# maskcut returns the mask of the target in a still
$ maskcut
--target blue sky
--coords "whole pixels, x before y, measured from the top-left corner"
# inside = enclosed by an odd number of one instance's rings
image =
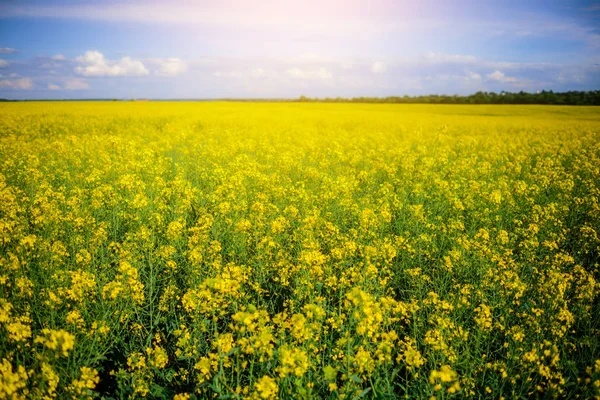
[[[244,98],[295,97],[416,95],[433,93],[468,94],[481,90],[488,91],[587,90],[600,89],[600,1],[406,1],[402,0],[346,1],[336,0],[174,1],[56,1],[0,0],[0,97],[16,99],[83,98]]]

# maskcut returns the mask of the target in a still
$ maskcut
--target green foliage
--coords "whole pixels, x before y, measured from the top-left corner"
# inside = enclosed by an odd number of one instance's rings
[[[534,104],[557,105],[600,105],[600,90],[592,91],[582,91],[554,92],[550,90],[533,93],[530,93],[521,91],[517,93],[505,92],[498,93],[492,92],[478,92],[474,94],[465,96],[454,95],[452,96],[448,95],[400,96],[378,97],[332,98],[319,99],[317,98],[312,99],[302,96],[297,100],[301,102],[320,102],[379,103],[418,104],[420,103],[435,104]]]

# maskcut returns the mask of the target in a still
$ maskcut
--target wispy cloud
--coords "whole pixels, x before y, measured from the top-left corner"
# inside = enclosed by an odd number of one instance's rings
[[[600,3],[596,3],[582,9],[585,11],[592,12],[600,11]]]
[[[0,68],[4,68],[8,66],[9,65],[8,61],[4,60],[5,59],[0,59]]]
[[[0,80],[0,89],[26,90],[29,90],[33,88],[33,83],[32,79],[28,78],[21,78],[17,79],[10,79]]]
[[[325,35],[329,37],[354,37],[359,34],[361,39],[405,33],[421,37],[430,36],[434,33],[463,38],[470,34],[485,37],[499,33],[516,37],[524,36],[548,37],[560,34],[565,38],[586,41],[594,32],[595,26],[582,24],[578,21],[566,16],[550,16],[546,13],[525,13],[518,7],[506,14],[508,7],[497,7],[506,13],[501,17],[490,15],[478,15],[474,12],[444,14],[453,7],[441,7],[425,14],[419,11],[420,7],[412,6],[399,2],[402,6],[385,1],[373,2],[367,7],[358,2],[345,3],[344,12],[340,12],[339,1],[307,0],[303,2],[281,1],[266,1],[248,2],[237,0],[198,3],[182,0],[160,1],[148,1],[134,0],[125,2],[108,0],[103,2],[58,2],[52,5],[35,2],[8,2],[0,6],[0,18],[25,17],[99,21],[201,26],[210,29],[233,30],[237,32],[264,31],[297,35]],[[596,3],[583,9],[593,13],[600,8],[600,4]]]
[[[5,47],[0,47],[0,54],[12,54],[17,52],[17,49],[13,48]]]
[[[3,18],[21,17],[70,19],[118,22],[139,22],[159,24],[190,24],[217,27],[235,27],[241,29],[282,30],[309,33],[326,33],[345,36],[355,33],[391,32],[408,31],[412,28],[417,28],[424,21],[395,21],[382,17],[377,25],[357,15],[341,15],[337,4],[310,0],[300,3],[286,1],[276,2],[259,2],[229,1],[221,3],[205,4],[174,0],[167,2],[141,1],[132,1],[125,3],[108,1],[97,4],[88,2],[67,4],[46,5],[31,3],[25,5],[17,3],[4,5],[2,12]],[[319,13],[313,12],[319,8]]]
[[[297,67],[293,67],[286,71],[287,76],[295,79],[310,80],[327,80],[332,78],[332,73],[328,69],[323,67],[311,69],[302,69]]]
[[[154,72],[156,75],[163,76],[171,77],[179,75],[185,73],[188,69],[187,63],[179,58],[169,58],[165,59],[157,59],[153,60],[158,66],[158,70]]]
[[[63,79],[61,85],[51,82],[47,84],[47,89],[53,91],[62,90],[71,91],[75,91],[86,90],[90,88],[88,82],[83,79],[79,78],[66,78],[68,79]]]
[[[450,54],[438,52],[428,52],[418,60],[419,63],[436,64],[471,64],[477,62],[477,57],[472,55]]]
[[[67,90],[85,90],[90,88],[88,82],[83,79],[77,78],[70,78],[72,79],[67,79],[65,83],[64,84],[64,88]]]

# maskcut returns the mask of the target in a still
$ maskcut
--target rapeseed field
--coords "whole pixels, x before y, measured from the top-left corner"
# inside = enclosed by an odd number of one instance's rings
[[[44,102],[0,104],[0,399],[168,398],[180,400],[202,398],[436,398],[600,398],[600,110],[594,107],[381,105],[298,103]]]

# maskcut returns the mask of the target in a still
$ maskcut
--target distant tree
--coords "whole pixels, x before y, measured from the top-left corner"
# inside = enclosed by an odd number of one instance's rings
[[[397,96],[390,96],[382,98],[374,97],[364,97],[344,98],[338,97],[321,99],[302,96],[296,101],[305,102],[334,102],[371,103],[420,103],[443,104],[537,104],[560,105],[600,105],[600,90],[586,92],[582,91],[556,92],[544,90],[536,93],[530,93],[522,91],[515,93],[502,91],[501,93],[479,91],[473,94],[465,96],[455,95],[451,96],[445,95],[433,95],[411,96],[405,95],[401,97]]]

